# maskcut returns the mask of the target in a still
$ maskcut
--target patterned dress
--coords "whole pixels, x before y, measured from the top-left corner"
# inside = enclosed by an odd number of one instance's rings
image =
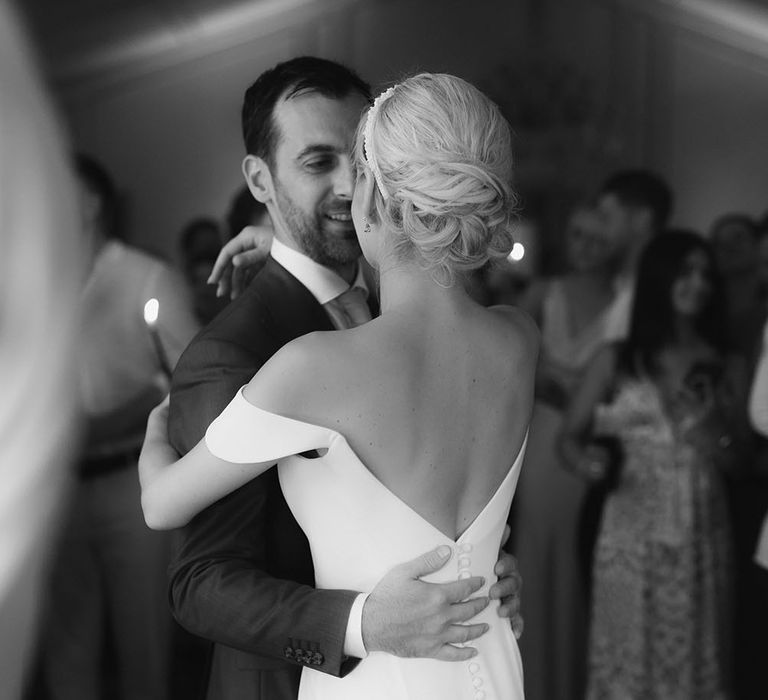
[[[624,454],[620,483],[606,501],[595,552],[588,697],[592,700],[714,700],[728,697],[727,644],[730,560],[728,546],[728,522],[722,479],[712,460],[678,438],[679,428],[667,416],[655,385],[646,379],[623,379],[612,403],[599,408],[596,418],[598,432],[619,437]]]

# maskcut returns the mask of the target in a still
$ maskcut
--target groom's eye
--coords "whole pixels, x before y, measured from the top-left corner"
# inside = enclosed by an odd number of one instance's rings
[[[305,162],[305,168],[312,172],[325,172],[332,169],[335,163],[335,159],[330,156],[322,156],[324,157],[315,158]]]

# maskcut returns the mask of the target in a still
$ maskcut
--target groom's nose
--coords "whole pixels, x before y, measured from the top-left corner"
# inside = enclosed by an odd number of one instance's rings
[[[340,158],[338,167],[335,169],[333,187],[334,193],[337,197],[347,199],[352,199],[354,184],[354,167],[351,158]]]

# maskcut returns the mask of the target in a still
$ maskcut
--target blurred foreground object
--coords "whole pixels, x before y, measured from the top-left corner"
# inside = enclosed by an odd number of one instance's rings
[[[3,241],[0,262],[0,384],[3,388],[0,403],[0,621],[0,700],[20,697],[23,677],[29,664],[51,532],[67,485],[71,448],[75,440],[73,349],[77,290],[80,284],[80,250],[77,244],[74,190],[60,129],[40,79],[21,26],[7,3],[0,0],[0,160],[0,237]]]
[[[52,559],[41,643],[45,681],[52,698],[59,700],[93,700],[105,696],[133,700],[163,700],[167,695],[171,622],[165,591],[170,540],[147,529],[142,516],[136,466],[149,412],[166,395],[171,368],[198,328],[190,308],[183,280],[163,262],[119,240],[119,192],[107,170],[95,159],[79,153],[73,163],[77,177],[81,240],[90,246],[89,274],[79,298],[77,375],[85,432],[77,462],[77,483],[65,517],[61,522]],[[153,324],[150,333],[143,313],[150,298]],[[100,685],[110,689],[102,696]]]

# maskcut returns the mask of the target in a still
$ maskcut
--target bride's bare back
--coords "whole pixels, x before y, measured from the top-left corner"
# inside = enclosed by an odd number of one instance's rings
[[[512,308],[483,309],[462,294],[438,293],[440,300],[417,301],[409,308],[402,307],[354,331],[312,334],[291,344],[250,385],[245,395],[261,408],[341,432],[361,460],[383,484],[443,533],[453,538],[461,533],[474,519],[502,481],[522,446],[531,412],[538,335],[529,317]]]

